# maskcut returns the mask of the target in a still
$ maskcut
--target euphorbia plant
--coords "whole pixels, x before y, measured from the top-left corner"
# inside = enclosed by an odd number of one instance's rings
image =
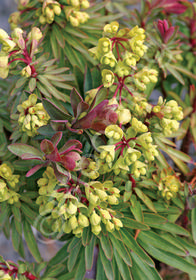
[[[153,10],[152,17],[160,13],[161,5],[165,7],[166,16],[170,15],[177,6],[179,15],[187,11],[187,6],[178,1],[152,1],[143,6],[145,17],[141,27],[137,25],[132,28],[121,27],[116,20],[104,25],[102,38],[99,23],[119,17],[108,13],[108,3],[100,3],[84,1],[55,1],[51,0],[37,1],[20,1],[19,11],[11,16],[10,21],[14,29],[10,36],[1,29],[1,38],[2,48],[0,62],[2,79],[8,76],[12,84],[9,94],[3,93],[9,113],[2,117],[2,125],[6,133],[0,141],[6,140],[8,145],[7,154],[1,152],[0,179],[0,200],[2,229],[8,238],[11,231],[14,249],[24,258],[22,233],[36,264],[19,263],[19,266],[2,260],[0,267],[0,278],[5,279],[75,279],[87,279],[90,270],[94,279],[127,280],[161,279],[161,275],[155,265],[154,260],[170,265],[184,272],[194,280],[196,269],[194,262],[196,251],[194,179],[186,177],[189,170],[187,163],[193,164],[193,159],[182,151],[177,150],[174,141],[167,139],[182,135],[179,129],[185,105],[179,106],[176,100],[167,99],[162,78],[167,81],[169,71],[181,82],[181,76],[172,63],[179,63],[179,56],[183,51],[177,44],[178,28],[169,23],[167,19],[157,19],[151,34],[148,30],[149,9]],[[49,239],[60,240],[63,246],[49,262],[44,262],[39,251],[32,227]],[[150,101],[149,97],[156,85],[164,93],[154,102]],[[103,17],[89,19],[81,9],[89,9],[89,15],[98,11]],[[187,222],[190,217],[189,209],[192,209],[192,232]],[[166,152],[171,158],[172,162],[170,167],[162,151]],[[9,135],[5,125],[6,121],[12,125]],[[123,10],[126,2],[116,8]],[[36,20],[31,28],[32,16]],[[20,23],[22,28],[16,27],[15,23]],[[194,99],[192,94],[190,100]]]

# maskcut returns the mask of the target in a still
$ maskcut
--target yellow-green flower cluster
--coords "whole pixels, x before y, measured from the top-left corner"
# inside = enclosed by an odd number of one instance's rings
[[[172,198],[176,197],[177,194],[179,190],[181,185],[179,180],[174,176],[171,175],[166,177],[161,180],[158,186],[158,188],[163,198],[167,199],[165,200],[170,200]]]
[[[143,68],[143,69],[134,75],[134,81],[136,86],[139,90],[144,91],[146,90],[146,84],[147,86],[150,82],[155,83],[159,80],[157,78],[158,74],[158,71],[154,69],[149,69],[146,67]]]
[[[42,11],[41,15],[39,17],[39,21],[41,24],[45,24],[46,23],[50,24],[54,21],[55,15],[59,16],[61,13],[61,7],[59,2],[52,0],[44,0],[43,2]]]
[[[12,204],[18,202],[19,198],[20,195],[16,192],[15,192],[17,184],[18,184],[20,175],[14,175],[12,169],[5,163],[4,163],[0,165],[0,202],[6,201],[10,204]]]
[[[159,114],[162,116],[159,121],[159,124],[161,128],[164,135],[166,136],[170,136],[172,133],[177,131],[179,127],[179,121],[183,119],[183,112],[182,107],[178,106],[178,104],[175,100],[171,100],[167,102],[163,101],[162,97],[160,97],[156,106],[154,106],[152,111],[156,114],[159,115]]]
[[[7,273],[2,270],[0,270],[0,280],[12,280],[13,278]],[[26,279],[26,278],[25,277],[25,279]]]
[[[111,205],[117,205],[119,202],[118,198],[120,197],[120,193],[119,189],[115,188],[112,181],[106,181],[102,183],[98,181],[91,181],[85,188],[85,190],[86,196],[89,202],[89,211],[88,209],[89,214],[89,218],[91,226],[91,229],[94,234],[97,235],[101,232],[102,228],[102,226],[101,222],[106,225],[105,226],[106,230],[110,232],[114,231],[115,229],[118,230],[123,226],[122,222],[118,219],[114,217],[114,211],[109,208],[107,208],[108,204]]]
[[[176,176],[174,171],[170,168],[168,170],[164,169],[156,175],[153,176],[154,181],[158,184],[157,185],[159,192],[162,197],[168,201],[176,197],[177,194],[180,190],[182,186],[182,185],[178,177]]]
[[[79,10],[81,9],[85,9],[89,8],[90,5],[88,0],[67,0],[67,4],[70,6],[65,6],[64,9],[64,13],[65,11],[66,18],[71,24],[71,25],[76,27],[80,25],[81,24],[85,23],[89,18],[89,17],[88,13]]]
[[[18,121],[21,130],[27,133],[27,135],[32,137],[38,134],[37,129],[47,124],[50,118],[46,111],[45,110],[42,103],[37,103],[37,97],[35,94],[31,94],[28,99],[29,100],[24,101],[22,104],[17,106],[17,108],[20,113]]]
[[[10,29],[12,30],[18,27],[18,26],[20,22],[20,12],[18,11],[11,13],[9,17],[8,21],[10,25]]]
[[[155,156],[158,156],[158,152],[155,145],[152,144],[153,140],[150,132],[146,132],[148,133],[143,133],[142,135],[138,136],[136,141],[141,147],[143,154],[148,161],[153,161],[155,158]]]
[[[128,127],[124,133],[122,128],[117,125],[109,125],[105,130],[105,134],[109,140],[108,139],[107,145],[102,145],[98,147],[99,154],[96,153],[99,170],[99,174],[105,174],[109,172],[113,172],[117,175],[127,176],[129,173],[133,175],[138,178],[142,175],[146,174],[146,167],[145,161],[153,161],[158,154],[157,147],[153,142],[151,132],[148,131],[148,127],[136,118],[128,114],[129,122],[129,129]],[[126,121],[126,125],[128,124]]]
[[[37,50],[37,45],[41,38],[42,38],[42,34],[39,28],[35,27],[32,28],[27,37],[28,41],[23,38],[24,33],[22,29],[17,27],[18,28],[15,28],[11,34],[11,38],[3,29],[0,29],[0,42],[1,46],[0,57],[0,77],[4,79],[7,78],[9,71],[9,64],[17,61],[17,62],[21,61],[21,62],[26,64],[26,66],[22,69],[21,74],[23,76],[30,77],[32,74],[32,68],[33,66],[31,64],[32,60],[32,56],[31,58],[30,55],[27,50],[27,45],[31,45],[31,53],[35,53]],[[33,39],[37,41],[37,43],[32,43]]]
[[[99,171],[98,173],[99,168],[98,163],[89,158],[86,160],[88,160],[88,164],[87,168],[82,169],[82,171],[81,171],[83,175],[93,180],[94,180],[99,177]]]
[[[98,181],[94,181],[87,183],[83,186],[86,204],[80,201],[82,201],[80,196],[75,195],[75,191],[82,186],[74,186],[75,190],[72,195],[69,185],[60,185],[56,178],[53,170],[51,167],[47,167],[46,171],[44,172],[43,177],[38,180],[39,192],[40,196],[37,198],[36,203],[39,204],[39,209],[40,215],[48,217],[48,222],[51,226],[53,231],[56,232],[73,233],[78,237],[82,237],[83,229],[91,224],[91,229],[94,234],[99,234],[102,228],[101,223],[105,224],[107,230],[112,231],[115,229],[119,230],[122,225],[121,221],[114,217],[115,212],[112,210],[107,208],[108,205],[115,205],[119,203],[118,199],[120,196],[120,191],[114,187],[112,181],[105,181],[103,184]],[[56,189],[58,185],[59,189]]]
[[[0,54],[0,77],[4,79],[7,78],[9,71],[8,61],[9,53],[13,50],[16,45],[16,44],[9,36],[7,32],[6,32],[2,29],[0,29],[0,44],[2,44]]]
[[[54,173],[54,171],[52,167],[48,166],[46,170],[43,174],[43,177],[38,180],[37,183],[39,187],[39,194],[42,195],[49,195],[55,188],[58,183],[58,182]]]
[[[137,63],[147,50],[147,46],[144,45],[145,34],[145,30],[136,26],[130,30],[131,29],[125,28],[119,30],[119,26],[118,22],[113,22],[104,26],[103,38],[99,39],[97,47],[90,49],[92,56],[100,62],[102,66],[102,68],[106,67],[107,69],[102,69],[102,79],[104,87],[109,87],[113,84],[114,80],[112,77],[109,80],[108,84],[104,81],[108,81],[108,71],[114,72],[118,77],[123,78],[130,75],[134,77],[134,70]],[[134,79],[135,85],[141,90],[145,90],[147,84],[151,82],[156,83],[158,74],[156,70],[145,67],[142,71],[140,71]],[[110,72],[110,78],[113,75]]]

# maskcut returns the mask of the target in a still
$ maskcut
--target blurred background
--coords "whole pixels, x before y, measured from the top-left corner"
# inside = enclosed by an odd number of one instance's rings
[[[11,13],[15,11],[17,6],[15,0],[0,0],[0,28],[4,29],[4,30],[8,31],[10,30],[8,22],[8,18],[10,14]]]

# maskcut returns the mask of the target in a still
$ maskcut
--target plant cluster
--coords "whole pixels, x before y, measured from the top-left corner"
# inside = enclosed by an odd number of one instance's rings
[[[5,81],[1,86],[2,95],[0,101],[0,143],[3,147],[0,151],[0,219],[1,228],[8,239],[11,234],[14,249],[25,259],[23,236],[28,247],[36,262],[32,264],[19,261],[18,265],[1,260],[0,267],[0,279],[84,280],[88,271],[94,272],[93,279],[100,280],[145,280],[155,280],[162,279],[153,259],[172,266],[189,275],[190,280],[195,280],[196,232],[195,168],[189,170],[194,164],[193,157],[188,154],[191,142],[195,144],[196,78],[192,65],[188,64],[188,69],[183,67],[184,59],[189,59],[187,54],[195,54],[194,27],[195,4],[185,1],[141,1],[141,11],[127,9],[128,0],[118,3],[81,0],[32,0],[18,0],[18,12],[11,14],[9,21],[13,30],[10,35],[0,28],[0,75]],[[56,255],[46,263],[41,256],[32,226],[48,240],[59,240],[65,243]],[[160,96],[152,102],[151,98],[154,88],[160,90]],[[126,17],[125,22],[118,22],[119,12]],[[179,150],[176,146],[176,141],[183,139]],[[183,91],[187,92],[185,98],[181,99]],[[185,24],[177,25],[183,19]],[[185,36],[180,36],[184,29]],[[94,264],[96,269],[92,270]]]

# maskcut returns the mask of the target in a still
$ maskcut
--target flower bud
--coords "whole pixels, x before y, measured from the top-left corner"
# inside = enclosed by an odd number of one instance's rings
[[[119,107],[116,112],[117,112],[118,116],[118,121],[120,124],[124,124],[124,125],[130,122],[131,118],[131,114],[129,109],[126,109],[121,106],[119,106]]]
[[[90,3],[86,0],[82,0],[81,4],[81,8],[84,9],[88,9],[90,7]]]
[[[76,229],[78,226],[78,222],[76,216],[72,216],[69,220],[68,222],[70,227],[71,227],[72,230]]]
[[[99,197],[91,192],[90,191],[89,198],[89,202],[94,205],[96,205],[98,203],[99,199]]]
[[[119,230],[120,230],[121,227],[123,227],[123,225],[120,219],[118,219],[114,217],[113,219],[112,217],[112,220],[114,224],[116,229]]]
[[[30,65],[27,65],[27,66],[23,68],[21,72],[21,76],[28,77],[26,78],[30,77],[32,72],[31,73],[31,69]]]
[[[116,196],[114,195],[109,195],[107,199],[108,203],[112,205],[117,205],[119,202]]]
[[[3,43],[3,41],[1,40],[5,39],[9,39],[9,36],[7,32],[0,28],[0,43]]]
[[[101,220],[101,217],[97,214],[96,213],[94,210],[92,214],[90,217],[90,222],[92,226],[96,226],[100,224]]]
[[[79,226],[84,227],[88,227],[89,225],[89,221],[87,217],[80,212],[78,218],[78,222]]]
[[[53,4],[53,10],[54,12],[58,17],[61,13],[61,8],[59,3],[59,5],[55,4],[54,6]]]
[[[77,210],[77,206],[75,205],[70,201],[69,203],[68,201],[68,207],[66,209],[67,213],[71,215],[72,215],[76,214]]]
[[[92,224],[91,229],[93,234],[98,235],[101,231],[102,229],[100,225],[93,226]]]
[[[95,189],[96,193],[99,197],[101,201],[103,201],[107,200],[107,193],[106,192],[102,190],[96,189],[96,191]]]
[[[102,220],[104,223],[104,220],[110,220],[111,218],[110,214],[107,210],[101,209],[99,209],[99,212],[102,218],[104,218]]]
[[[83,229],[84,228],[78,227],[77,228],[73,230],[73,234],[77,235],[76,236],[76,237],[81,238],[82,237]]]
[[[7,78],[9,72],[9,68],[0,67],[0,78],[5,79]]]
[[[108,88],[109,87],[113,84],[114,80],[114,73],[112,71],[105,69],[104,70],[103,69],[101,73],[102,77],[102,80],[104,87]]]
[[[122,139],[123,135],[123,132],[121,128],[117,125],[110,125],[108,126],[107,126],[105,130],[105,134],[108,138],[112,138],[116,140],[118,140]]]
[[[28,35],[28,39],[32,41],[33,40],[35,40],[39,42],[43,35],[42,34],[41,30],[39,28],[35,27],[33,27],[29,33]]]
[[[109,232],[113,232],[115,229],[114,224],[108,220],[107,219],[106,226],[106,230]]]
[[[78,24],[80,24],[78,19],[72,16],[71,17],[70,15],[69,20],[72,26],[76,27],[80,25]]]
[[[2,52],[6,52],[7,53],[12,51],[16,45],[16,44],[13,40],[9,39],[5,38],[7,39],[2,39],[2,45],[3,43],[1,50]]]

